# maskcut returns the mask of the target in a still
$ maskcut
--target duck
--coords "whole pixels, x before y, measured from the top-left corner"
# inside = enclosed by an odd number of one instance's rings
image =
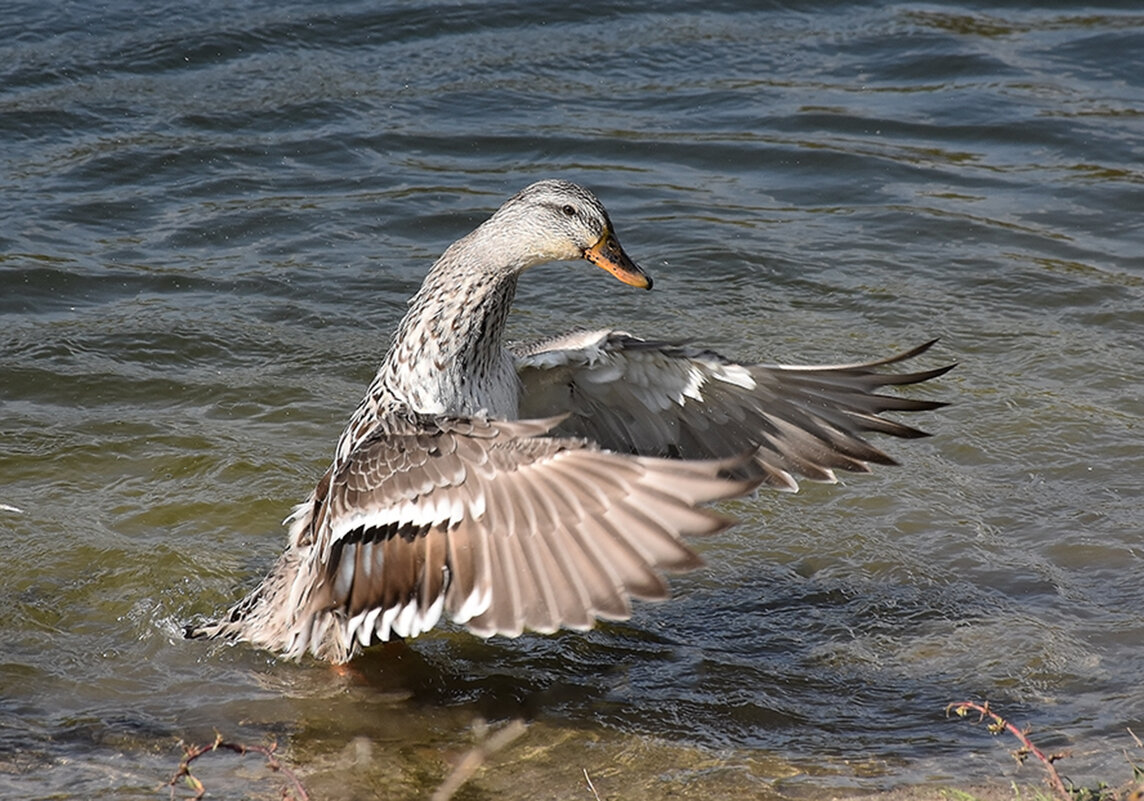
[[[263,580],[219,619],[186,627],[186,636],[244,642],[291,660],[310,656],[340,665],[371,644],[420,636],[447,619],[481,637],[589,629],[599,620],[628,619],[634,600],[661,600],[670,595],[665,574],[694,569],[704,562],[687,540],[720,532],[736,522],[711,504],[750,495],[763,486],[794,492],[800,478],[834,483],[837,471],[869,472],[871,465],[896,462],[867,439],[871,433],[914,439],[928,434],[883,414],[938,409],[941,402],[880,393],[882,387],[918,384],[940,376],[955,365],[899,373],[882,369],[925,353],[936,340],[881,360],[820,366],[741,363],[695,344],[639,338],[620,329],[581,330],[518,346],[506,342],[506,324],[521,274],[547,262],[586,261],[627,285],[650,291],[654,280],[622,249],[605,208],[593,192],[570,181],[551,179],[533,183],[505,201],[485,222],[444,250],[409,303],[374,378],[337,442],[331,463],[310,494],[286,519],[288,544]]]

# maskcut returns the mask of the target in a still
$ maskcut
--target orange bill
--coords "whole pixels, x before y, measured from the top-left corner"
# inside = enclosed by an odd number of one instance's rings
[[[623,250],[618,241],[610,232],[606,232],[595,245],[585,250],[584,256],[586,260],[607,271],[626,284],[651,290],[653,281]]]

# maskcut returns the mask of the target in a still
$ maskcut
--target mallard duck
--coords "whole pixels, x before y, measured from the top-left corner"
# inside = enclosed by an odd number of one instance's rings
[[[693,568],[702,563],[683,538],[719,532],[733,522],[706,505],[750,493],[762,484],[794,491],[797,477],[833,482],[835,469],[863,472],[894,460],[864,440],[867,431],[914,438],[924,432],[880,416],[885,411],[933,410],[942,403],[877,394],[877,387],[925,382],[951,368],[893,374],[877,369],[918,355],[933,343],[879,361],[818,367],[740,364],[705,348],[645,340],[618,330],[582,331],[522,347],[505,346],[505,325],[520,274],[546,262],[584,259],[632,286],[650,289],[653,281],[621,248],[604,207],[592,192],[565,180],[543,180],[510,197],[487,221],[445,250],[415,294],[372,383],[339,439],[332,463],[308,498],[288,516],[289,545],[260,585],[216,622],[188,628],[187,635],[245,641],[292,659],[308,653],[340,664],[371,643],[422,635],[445,616],[481,637],[590,628],[596,620],[628,618],[632,599],[662,599],[669,593],[662,573]]]

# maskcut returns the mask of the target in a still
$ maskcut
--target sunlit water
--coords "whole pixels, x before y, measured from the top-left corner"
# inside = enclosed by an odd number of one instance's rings
[[[1041,779],[1036,767],[1015,768],[1003,742],[942,712],[950,701],[987,699],[1051,750],[1072,749],[1063,770],[1080,783],[1128,779],[1126,726],[1144,735],[1144,400],[1144,13],[1079,7],[1049,11],[928,4],[827,5],[556,3],[264,4],[8,4],[0,18],[0,797],[152,797],[180,759],[176,740],[276,739],[323,797],[422,797],[466,746],[473,718],[533,720],[517,754],[538,748],[531,785],[508,782],[509,767],[479,779],[491,795],[585,798],[584,767],[605,795],[798,793],[928,782]],[[543,266],[523,279],[512,331],[520,339],[580,326],[618,325],[643,336],[696,340],[749,360],[834,362],[878,356],[941,336],[923,366],[959,361],[957,371],[917,392],[955,405],[913,418],[933,439],[883,443],[904,466],[729,505],[743,525],[699,545],[710,566],[674,580],[675,599],[589,633],[481,641],[453,628],[367,653],[341,675],[318,663],[285,664],[252,649],[182,641],[181,624],[224,608],[264,572],[285,541],[278,523],[319,476],[409,297],[433,258],[522,185],[552,175],[585,182],[607,203],[622,243],[656,278],[653,293],[638,293],[583,265]],[[212,780],[215,797],[244,797],[251,784],[236,773]]]

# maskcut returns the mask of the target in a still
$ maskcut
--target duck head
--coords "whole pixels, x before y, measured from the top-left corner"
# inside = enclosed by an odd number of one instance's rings
[[[526,187],[503,204],[481,228],[499,238],[504,237],[502,253],[513,253],[511,261],[518,272],[533,266],[553,261],[585,260],[607,271],[626,284],[651,290],[653,280],[624,252],[613,231],[611,222],[603,205],[590,191],[574,183],[561,180],[543,180]]]

